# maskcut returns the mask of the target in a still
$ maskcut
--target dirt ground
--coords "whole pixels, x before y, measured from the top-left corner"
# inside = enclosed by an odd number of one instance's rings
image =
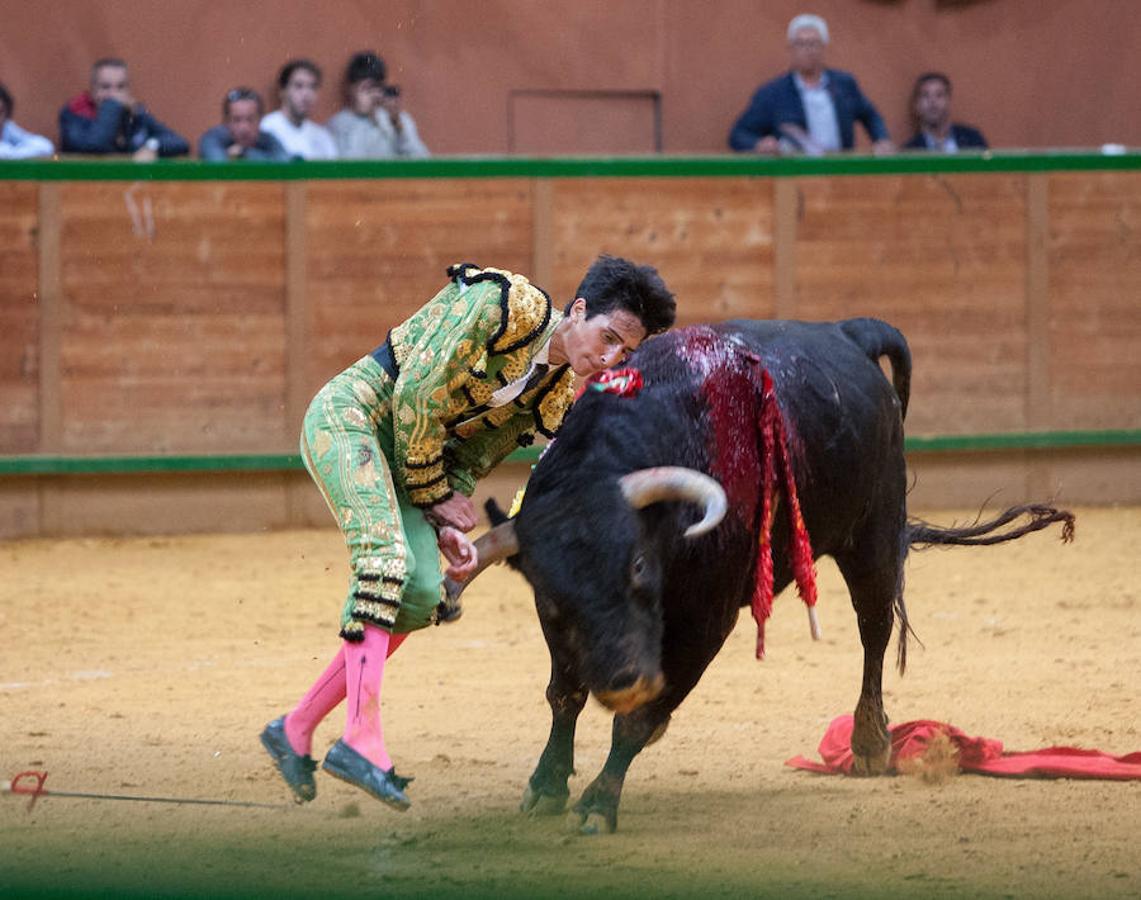
[[[0,545],[0,779],[26,769],[45,769],[55,790],[273,803],[270,809],[45,797],[29,813],[19,798],[0,796],[0,894],[73,895],[673,896],[1141,897],[1141,783],[996,779],[964,774],[936,786],[906,776],[859,780],[793,771],[783,761],[814,751],[830,719],[855,705],[861,657],[853,615],[833,564],[820,564],[822,643],[810,642],[804,610],[793,592],[778,598],[764,663],[753,660],[754,629],[747,613],[662,740],[635,761],[626,785],[617,834],[586,837],[570,833],[563,817],[532,819],[518,812],[518,801],[547,736],[547,654],[523,580],[498,567],[470,589],[462,622],[418,633],[401,648],[386,672],[384,713],[389,747],[401,772],[414,774],[412,810],[400,815],[319,773],[317,800],[294,807],[256,738],[264,723],[289,708],[337,648],[336,620],[348,565],[336,531],[314,530],[231,536],[12,542]],[[1013,751],[1073,744],[1119,754],[1141,750],[1141,626],[1136,571],[1141,509],[1078,509],[1077,541],[1064,547],[1053,530],[1005,547],[927,551],[909,560],[907,600],[919,637],[906,676],[886,675],[886,705],[894,722],[933,717],[1002,741]],[[609,739],[609,716],[592,701],[580,722],[572,802],[602,765]],[[339,710],[317,733],[316,754],[339,736]],[[943,510],[925,516],[944,525],[966,516]]]

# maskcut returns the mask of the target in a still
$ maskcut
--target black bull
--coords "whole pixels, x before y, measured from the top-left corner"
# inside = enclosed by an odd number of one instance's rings
[[[519,515],[480,538],[481,566],[508,556],[530,583],[553,664],[547,694],[553,717],[549,739],[524,795],[525,811],[559,813],[567,802],[576,720],[590,692],[615,712],[610,753],[601,772],[573,808],[585,830],[615,830],[620,793],[628,766],[644,746],[664,733],[672,712],[694,687],[754,594],[766,445],[761,437],[762,366],[772,377],[812,555],[832,555],[848,587],[864,650],[863,675],[852,740],[857,772],[879,775],[888,766],[889,740],[881,693],[883,659],[896,618],[900,623],[899,666],[906,662],[907,617],[902,594],[904,559],[913,544],[995,543],[1061,521],[1069,537],[1073,517],[1050,507],[1017,507],[969,529],[942,529],[907,518],[903,430],[910,375],[908,344],[896,329],[875,319],[857,319],[836,323],[742,321],[677,330],[647,342],[628,362],[644,381],[642,389],[625,394],[588,388],[532,474]],[[772,528],[774,590],[779,591],[792,581],[788,490],[780,490]],[[662,467],[680,467],[710,476],[725,489],[722,497],[705,494],[701,483],[677,489],[671,478],[656,489],[630,484]],[[718,525],[697,538],[684,535],[703,511],[728,500]],[[1030,522],[999,534],[994,530],[1024,514]],[[890,384],[876,362],[885,355],[893,366]]]

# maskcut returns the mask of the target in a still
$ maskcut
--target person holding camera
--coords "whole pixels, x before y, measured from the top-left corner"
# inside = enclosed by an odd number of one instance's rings
[[[327,122],[342,159],[426,158],[431,154],[419,137],[413,117],[402,108],[399,86],[386,83],[387,70],[383,59],[372,51],[362,51],[352,56],[346,69],[344,83],[346,106]]]

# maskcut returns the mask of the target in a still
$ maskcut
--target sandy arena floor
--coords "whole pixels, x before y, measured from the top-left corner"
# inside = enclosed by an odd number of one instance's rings
[[[325,775],[313,804],[295,808],[256,739],[261,727],[297,698],[337,648],[335,624],[347,566],[338,533],[325,530],[224,536],[0,543],[0,779],[30,767],[49,771],[49,789],[280,803],[268,809],[43,798],[29,815],[20,799],[0,796],[0,887],[0,893],[223,895],[521,896],[1141,897],[1141,783],[993,779],[965,774],[935,787],[913,778],[843,779],[793,771],[782,764],[798,752],[812,757],[828,722],[855,704],[861,657],[853,616],[834,566],[821,563],[822,644],[811,643],[802,606],[791,592],[779,598],[763,664],[752,659],[754,630],[747,614],[661,741],[635,760],[626,786],[617,835],[570,835],[563,818],[531,819],[516,811],[521,792],[547,738],[547,654],[523,579],[503,567],[491,571],[469,592],[463,621],[417,634],[397,653],[386,673],[384,726],[398,769],[415,775],[412,810],[401,816]],[[1066,743],[1119,754],[1141,750],[1141,623],[1136,575],[1141,509],[1078,509],[1077,542],[1063,547],[1054,530],[1005,547],[932,551],[911,556],[906,598],[924,649],[915,648],[906,677],[888,673],[885,698],[891,719],[939,718],[1022,751]],[[609,717],[592,701],[581,719],[572,803],[601,766],[609,739]],[[339,711],[316,735],[320,753],[339,736]],[[949,525],[953,512],[926,516]]]

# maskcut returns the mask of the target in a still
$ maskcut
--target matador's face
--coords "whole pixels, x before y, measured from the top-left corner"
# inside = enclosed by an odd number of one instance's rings
[[[621,362],[638,347],[646,336],[646,332],[639,318],[627,310],[617,309],[587,317],[585,300],[579,297],[572,305],[567,317],[562,344],[567,361],[578,376],[587,378]]]

